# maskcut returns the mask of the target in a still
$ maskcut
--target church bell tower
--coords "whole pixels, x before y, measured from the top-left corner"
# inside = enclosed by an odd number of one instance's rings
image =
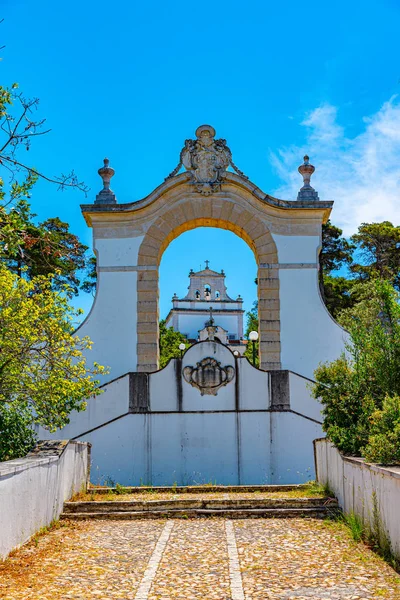
[[[240,295],[235,299],[231,298],[227,292],[224,269],[219,272],[210,269],[208,260],[205,260],[205,269],[195,272],[191,270],[189,274],[189,281],[188,292],[185,297],[180,298],[175,294],[172,299],[172,307],[166,319],[166,326],[170,327],[186,336],[189,342],[193,343],[207,339],[207,324],[210,318],[210,307],[217,331],[215,336],[217,340],[242,354],[247,344],[243,339],[243,300]]]

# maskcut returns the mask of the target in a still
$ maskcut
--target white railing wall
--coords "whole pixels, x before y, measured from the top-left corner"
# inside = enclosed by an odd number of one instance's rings
[[[327,439],[319,439],[314,442],[317,481],[322,484],[328,484],[338,499],[339,503],[345,514],[353,513],[357,515],[374,530],[380,527],[380,531],[390,542],[392,552],[400,559],[400,467],[385,467],[367,463],[362,459],[343,456]]]
[[[82,442],[68,441],[43,441],[25,458],[12,460],[0,463],[0,560],[4,560],[10,551],[24,543],[39,530],[58,518],[63,508],[63,503],[75,493],[87,488],[90,460],[90,444]]]

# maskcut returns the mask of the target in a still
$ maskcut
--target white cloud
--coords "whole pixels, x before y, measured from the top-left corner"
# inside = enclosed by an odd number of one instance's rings
[[[295,146],[284,148],[271,155],[271,160],[279,175],[286,183],[274,192],[278,198],[296,198],[302,181],[296,169],[305,153],[310,154],[310,161],[316,168],[311,183],[318,191],[320,199],[335,200],[332,216],[332,221],[343,229],[346,236],[354,233],[362,222],[392,221],[396,225],[400,225],[400,102],[394,96],[381,107],[377,113],[364,119],[364,130],[353,138],[346,137],[344,128],[338,123],[337,108],[329,104],[322,105],[308,114],[301,124],[306,130],[305,139],[303,147]]]

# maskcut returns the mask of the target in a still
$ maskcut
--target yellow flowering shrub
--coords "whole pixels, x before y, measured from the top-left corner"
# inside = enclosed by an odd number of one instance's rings
[[[4,267],[0,265],[0,414],[7,410],[31,415],[32,421],[54,431],[68,423],[68,416],[72,410],[84,411],[87,399],[100,393],[95,375],[107,372],[106,368],[96,363],[89,364],[85,357],[92,344],[89,338],[74,336],[74,321],[80,312],[70,308],[67,297],[67,290],[51,291],[51,277],[38,277],[28,281],[12,273]],[[6,434],[1,428],[0,417],[0,437]]]

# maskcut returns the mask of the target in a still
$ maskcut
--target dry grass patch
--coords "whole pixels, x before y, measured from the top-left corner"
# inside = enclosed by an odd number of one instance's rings
[[[231,499],[264,499],[323,498],[332,496],[327,489],[312,482],[312,483],[306,486],[291,490],[283,491],[264,491],[260,490],[250,491],[214,491],[209,487],[203,491],[191,491],[189,487],[186,491],[178,491],[172,487],[170,491],[158,491],[157,489],[147,488],[142,491],[136,490],[130,493],[127,488],[121,486],[111,489],[106,493],[96,493],[95,491],[81,492],[74,495],[70,500],[74,502],[91,501],[99,502],[112,501],[140,501],[163,500],[193,500],[222,499],[226,500]]]
[[[8,589],[19,587],[35,587],[40,579],[41,567],[44,558],[50,554],[56,559],[62,557],[65,541],[72,538],[89,527],[86,522],[62,521],[55,521],[48,527],[43,528],[33,535],[31,539],[19,548],[12,551],[4,562],[0,562],[0,598],[8,598],[7,593]],[[54,575],[57,575],[57,564],[55,561],[54,566]]]

